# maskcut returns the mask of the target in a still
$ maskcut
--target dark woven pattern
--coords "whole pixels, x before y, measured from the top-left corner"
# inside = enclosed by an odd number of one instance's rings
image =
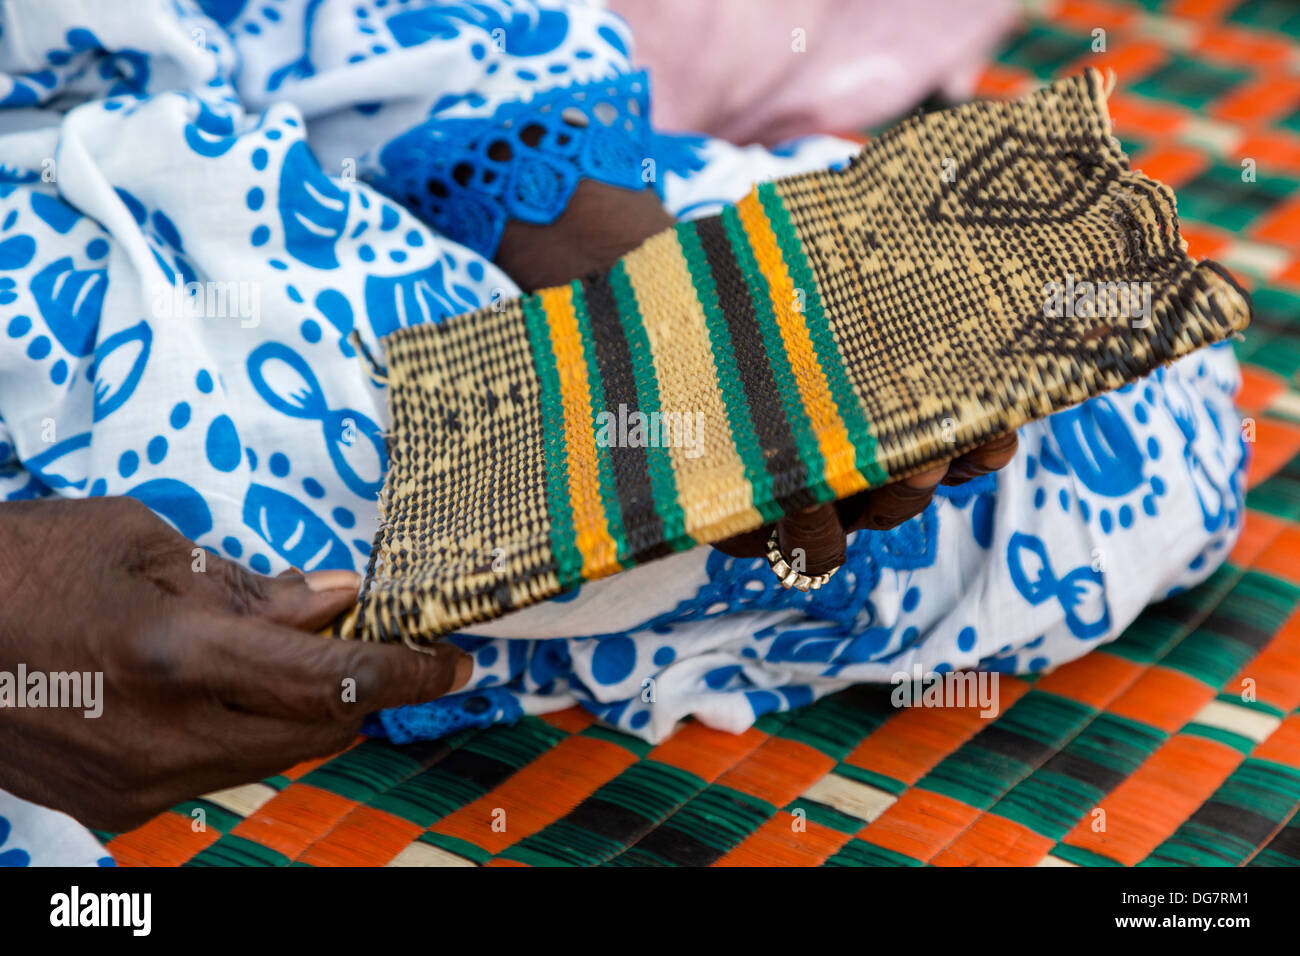
[[[907,121],[872,143],[847,171],[794,178],[777,185],[810,259],[850,377],[879,438],[878,460],[891,476],[905,474],[1039,417],[1121,384],[1246,325],[1245,300],[1211,263],[1194,264],[1183,251],[1171,190],[1133,171],[1109,129],[1101,73],[1090,71],[1013,102],[977,102]],[[1148,282],[1152,288],[1151,315],[1108,314],[1063,316],[1045,315],[1045,283],[1066,284],[1068,278],[1079,284]]]
[[[539,599],[517,589],[534,587],[554,572],[549,550],[499,550],[500,542],[547,541],[545,525],[537,526],[546,516],[543,432],[520,424],[541,421],[537,381],[518,303],[508,303],[500,312],[485,310],[473,326],[456,322],[431,328],[440,347],[428,348],[429,338],[393,333],[386,341],[390,366],[395,372],[389,445],[390,475],[381,500],[386,519],[367,576],[392,581],[418,581],[428,574],[429,555],[436,555],[439,587],[425,602],[396,605],[366,597],[358,609],[375,639],[400,640],[400,635],[442,630],[448,607],[490,606],[493,612]],[[439,450],[432,455],[423,441],[432,427],[440,437]],[[463,490],[457,495],[435,493],[451,487]],[[486,459],[495,462],[492,468],[475,467]]]

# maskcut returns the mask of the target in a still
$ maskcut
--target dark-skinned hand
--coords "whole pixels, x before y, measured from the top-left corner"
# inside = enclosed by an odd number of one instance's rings
[[[496,261],[525,291],[556,285],[611,267],[618,258],[675,222],[651,190],[633,191],[585,180],[578,187],[563,216],[546,227],[513,222],[507,225]],[[846,535],[862,529],[890,529],[921,513],[929,505],[938,484],[955,485],[1002,468],[1012,460],[1018,447],[1014,432],[924,472],[831,504],[814,507],[779,521],[781,551],[789,559],[802,558],[802,572],[814,576],[841,565],[846,557]],[[764,556],[771,525],[758,530],[714,543],[719,550],[734,557]]]
[[[0,595],[0,669],[13,673],[21,661],[29,672],[102,672],[102,714],[88,719],[82,709],[0,707],[0,787],[20,797],[67,812],[88,826],[116,831],[128,829],[186,798],[270,776],[300,761],[337,752],[354,740],[364,716],[377,709],[426,701],[466,684],[471,661],[450,643],[421,654],[399,646],[331,640],[313,634],[354,603],[361,580],[352,572],[332,571],[264,577],[198,549],[132,498],[14,502],[0,507]]]
[[[843,565],[846,555],[847,535],[862,530],[883,530],[894,527],[919,514],[929,505],[939,484],[957,485],[1002,468],[1012,460],[1018,447],[1017,435],[1011,432],[953,460],[942,463],[931,469],[836,502],[813,507],[779,521],[779,537],[782,554],[790,561],[802,557],[804,574],[817,575]],[[771,530],[770,526],[716,543],[718,549],[733,557],[758,557],[766,554],[766,544]]]

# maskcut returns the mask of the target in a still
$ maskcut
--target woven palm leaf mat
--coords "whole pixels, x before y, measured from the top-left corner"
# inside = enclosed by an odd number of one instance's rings
[[[1170,190],[1129,168],[1109,125],[1102,73],[1089,70],[1012,101],[980,101],[904,121],[876,138],[843,170],[811,173],[763,184],[720,215],[677,225],[648,240],[608,272],[441,322],[399,330],[385,339],[392,425],[381,521],[360,603],[339,629],[345,636],[419,643],[658,557],[750,530],[812,504],[842,498],[933,465],[1038,418],[1120,385],[1246,326],[1248,300],[1217,266],[1185,255]],[[1077,307],[1072,289],[1102,295]]]
[[[360,741],[345,753],[256,784],[181,805],[128,834],[100,834],[122,865],[520,865],[879,864],[1300,865],[1300,353],[1300,9],[1287,0],[1187,0],[1173,3],[1042,3],[981,82],[986,96],[1018,96],[1042,82],[1093,66],[1115,69],[1120,82],[1109,101],[1111,117],[1134,166],[1177,190],[1182,233],[1194,255],[1216,257],[1252,288],[1256,318],[1237,349],[1246,373],[1240,404],[1256,427],[1245,534],[1228,561],[1205,585],[1149,609],[1117,642],[1046,675],[1001,680],[1001,716],[990,722],[965,709],[892,709],[885,688],[856,688],[790,714],[768,716],[739,737],[690,724],[657,748],[599,727],[580,709],[401,749],[377,740]],[[1097,28],[1106,30],[1106,52],[1091,51]],[[1254,181],[1242,180],[1244,159],[1255,160]],[[793,828],[794,810],[803,810],[804,830]]]

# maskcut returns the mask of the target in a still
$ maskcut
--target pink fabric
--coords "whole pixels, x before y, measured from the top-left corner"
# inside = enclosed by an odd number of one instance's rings
[[[980,70],[1018,16],[1013,0],[709,0],[610,0],[610,7],[630,23],[635,41],[634,60],[651,71],[655,125],[662,129],[704,132],[736,142],[770,144],[809,133],[859,130],[903,114],[936,90],[960,99],[970,96]],[[796,52],[800,34],[801,29],[804,52]]]

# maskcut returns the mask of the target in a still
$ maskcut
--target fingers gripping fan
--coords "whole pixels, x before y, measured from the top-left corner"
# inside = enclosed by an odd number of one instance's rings
[[[871,142],[848,167],[765,183],[718,216],[681,224],[656,235],[601,274],[437,323],[400,328],[385,337],[392,423],[379,529],[360,603],[337,627],[343,636],[417,644],[663,555],[745,532],[809,505],[842,498],[928,468],[1035,420],[1120,386],[1246,326],[1251,312],[1246,297],[1219,266],[1187,256],[1170,189],[1132,170],[1109,128],[1103,76],[1091,70],[1011,102],[978,102],[908,120]],[[1058,582],[1027,545],[1020,550],[1027,590],[1045,600],[1068,586],[1082,626],[1099,626],[1084,581]],[[304,401],[299,414],[316,417],[322,410]]]

